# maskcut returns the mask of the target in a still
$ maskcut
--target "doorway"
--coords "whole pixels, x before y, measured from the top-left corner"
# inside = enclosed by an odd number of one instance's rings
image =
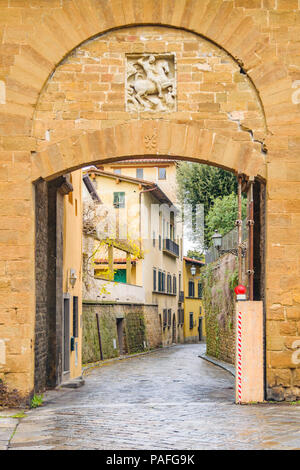
[[[200,343],[202,340],[202,318],[199,318],[198,325],[199,341]]]
[[[63,322],[63,370],[64,374],[68,374],[70,370],[70,299],[68,298],[64,298]]]
[[[117,318],[116,321],[117,331],[119,347],[119,351],[120,355],[123,355],[124,353],[124,319],[122,318]]]
[[[174,312],[173,317],[172,332],[172,343],[176,343],[176,317]]]

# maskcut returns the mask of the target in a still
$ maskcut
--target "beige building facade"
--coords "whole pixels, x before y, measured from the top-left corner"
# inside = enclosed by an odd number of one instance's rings
[[[148,305],[157,305],[163,345],[167,345],[183,340],[183,325],[178,316],[179,296],[182,272],[182,240],[180,232],[177,228],[177,215],[175,206],[165,193],[154,182],[91,168],[88,173],[99,196],[106,210],[109,229],[102,237],[106,236],[117,239],[120,243],[128,243],[132,248],[133,253],[130,257],[130,270],[120,249],[113,248],[113,258],[114,282],[107,283],[107,271],[109,263],[106,245],[100,246],[94,258],[94,271],[97,278],[93,283],[108,288],[97,298],[106,301],[113,300],[118,301],[128,295],[127,287],[135,290],[132,294],[131,301],[143,293],[143,302]]]
[[[292,399],[300,396],[299,340],[300,336],[299,214],[300,202],[299,47],[300,15],[298,1],[270,0],[194,0],[190,2],[112,0],[108,2],[93,0],[3,1],[0,6],[0,118],[1,124],[0,147],[1,208],[0,259],[0,326],[1,352],[0,375],[10,388],[17,388],[25,398],[34,392],[36,309],[37,297],[36,282],[35,243],[36,184],[42,180],[52,182],[66,173],[90,164],[101,164],[143,157],[193,160],[219,166],[255,179],[258,188],[255,192],[257,239],[256,298],[263,298],[265,307],[265,398]],[[134,54],[134,71],[129,68]],[[151,89],[152,99],[146,101]]]

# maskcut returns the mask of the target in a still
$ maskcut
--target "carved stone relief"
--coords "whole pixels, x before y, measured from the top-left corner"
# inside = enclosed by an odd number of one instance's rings
[[[158,112],[170,112],[176,110],[176,82],[175,59],[174,54],[132,54],[126,56],[126,107],[127,111],[143,112],[147,111]]]

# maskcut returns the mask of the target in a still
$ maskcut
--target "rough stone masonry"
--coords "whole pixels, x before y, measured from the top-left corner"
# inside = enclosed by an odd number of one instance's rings
[[[266,241],[265,291],[266,337],[266,373],[269,398],[300,398],[300,366],[295,359],[296,345],[300,337],[300,237],[300,131],[299,114],[300,92],[300,12],[297,0],[117,0],[106,1],[90,0],[1,0],[0,5],[0,301],[0,331],[1,347],[0,376],[11,389],[16,388],[25,397],[33,393],[34,383],[36,302],[35,285],[35,199],[33,182],[40,178],[49,179],[86,164],[139,155],[166,155],[214,164],[266,182]],[[176,67],[176,86],[164,87],[168,80],[157,80],[154,103],[148,107],[126,107],[126,58],[136,54],[146,58],[141,72],[144,82],[155,75],[157,61],[148,58],[173,54]],[[135,90],[143,102],[151,95]]]

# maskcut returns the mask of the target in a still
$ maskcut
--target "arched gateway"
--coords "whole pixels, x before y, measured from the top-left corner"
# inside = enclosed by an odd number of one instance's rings
[[[5,28],[3,56],[11,55],[0,81],[1,130],[1,197],[6,205],[3,212],[5,232],[0,240],[1,309],[0,314],[0,377],[5,379],[10,389],[17,388],[23,396],[30,396],[34,388],[35,273],[34,210],[33,183],[41,179],[51,181],[71,170],[90,164],[138,157],[142,155],[165,156],[201,162],[218,166],[266,183],[266,234],[265,293],[266,339],[266,382],[269,398],[300,397],[299,363],[293,361],[294,345],[300,334],[298,257],[300,249],[299,235],[299,145],[298,104],[295,99],[292,50],[282,59],[284,49],[290,47],[276,31],[283,16],[265,6],[266,17],[258,5],[249,11],[246,2],[205,0],[181,1],[129,1],[64,0],[40,9],[25,7],[22,13],[16,8],[3,7]],[[25,18],[35,20],[27,25]],[[299,20],[295,11],[294,23]]]

